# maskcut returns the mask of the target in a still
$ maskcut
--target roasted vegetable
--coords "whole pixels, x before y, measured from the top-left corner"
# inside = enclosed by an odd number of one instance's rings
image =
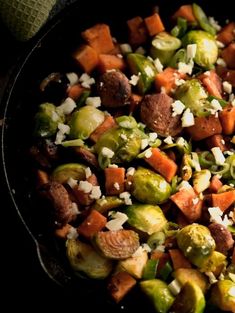
[[[154,204],[160,204],[164,202],[169,198],[171,191],[171,187],[162,176],[148,169],[141,167],[139,167],[135,172],[133,176],[133,182],[131,188],[131,194],[139,201],[143,203]]]
[[[129,67],[132,74],[140,76],[137,83],[137,87],[140,94],[144,94],[150,89],[157,71],[155,67],[151,61],[144,56],[136,53],[131,53],[127,55],[127,62]]]
[[[178,268],[173,274],[173,275],[182,286],[183,286],[188,282],[192,281],[200,287],[203,293],[205,293],[207,289],[208,285],[208,282],[206,276],[200,272],[198,271],[200,270],[189,268]]]
[[[34,130],[35,136],[47,138],[53,136],[57,131],[58,124],[64,122],[64,117],[63,115],[59,115],[56,111],[56,107],[51,103],[44,103],[39,106],[39,107],[38,111],[35,116],[35,128]]]
[[[167,221],[162,211],[159,206],[155,205],[147,204],[135,204],[133,205],[125,207],[127,208],[123,211],[126,213],[128,217],[128,223],[133,227],[137,229],[147,233],[148,235],[152,235],[154,233],[163,230],[167,223]]]
[[[81,108],[73,113],[69,122],[70,130],[70,134],[69,134],[71,139],[76,139],[78,138],[83,139],[87,139],[90,135],[99,125],[103,123],[105,116],[103,112],[99,110],[92,106],[87,105]]]
[[[195,191],[199,194],[201,192],[202,192],[208,188],[210,184],[211,172],[209,170],[205,169],[202,170],[198,172],[195,172],[193,176],[193,186]]]
[[[119,230],[117,231],[113,231],[99,232],[95,235],[94,239],[94,243],[97,248],[100,252],[103,255],[107,258],[112,259],[116,259],[118,260],[125,259],[132,256],[133,253],[138,249],[139,245],[139,238],[137,233],[131,230]]]
[[[224,279],[226,280],[221,280],[214,284],[212,288],[211,297],[210,301],[220,309],[224,311],[226,311],[235,312],[235,283],[230,280]]]
[[[165,32],[160,32],[162,33],[157,34],[152,41],[152,45],[150,51],[151,56],[155,59],[158,58],[161,62],[163,65],[167,65],[170,61],[176,50],[180,48],[181,44],[181,40]]]
[[[157,313],[167,313],[170,308],[174,300],[174,298],[169,289],[166,283],[158,279],[153,279],[151,280],[147,280],[140,282],[140,285],[141,289],[146,295],[152,303]]]
[[[71,266],[74,271],[78,274],[81,272],[87,275],[88,277],[96,279],[103,279],[107,277],[110,273],[112,269],[112,261],[99,255],[94,249],[93,247],[88,244],[82,242],[78,240],[73,239],[69,239],[66,244],[67,252],[67,256]]]
[[[193,10],[193,13],[202,29],[214,36],[216,33],[216,31],[214,27],[210,24],[208,19],[206,15],[200,6],[195,3],[194,2],[192,6]]]
[[[209,229],[205,226],[194,223],[194,224],[189,225],[180,230],[180,231],[177,235],[177,242],[179,247],[187,258],[191,261],[191,263],[201,268],[202,263],[208,258],[215,248],[215,242],[213,238],[210,233]]]
[[[213,68],[212,67],[216,61],[218,56],[218,48],[215,40],[213,36],[210,34],[204,31],[200,30],[190,30],[182,39],[182,43],[184,47],[185,47],[190,44],[196,44],[197,46],[196,54],[194,58],[195,63],[200,66],[207,69]]]
[[[187,58],[186,49],[182,48],[183,49],[179,49],[173,56],[170,61],[168,65],[173,68],[178,68],[179,61],[180,62],[186,63],[187,62]]]
[[[203,313],[204,311],[206,302],[202,291],[200,287],[195,283],[195,282],[191,281],[185,284],[178,295],[177,296],[171,308],[172,312],[177,313],[190,313],[188,312],[197,313]]]
[[[85,173],[86,166],[78,163],[66,163],[68,164],[63,164],[56,167],[52,173],[51,178],[51,180],[63,184],[67,183],[70,178],[80,181],[80,180],[84,180],[86,176]]]

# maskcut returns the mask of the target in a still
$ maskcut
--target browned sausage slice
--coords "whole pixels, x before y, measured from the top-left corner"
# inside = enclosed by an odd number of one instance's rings
[[[122,73],[118,71],[110,71],[112,72],[107,72],[102,75],[98,83],[97,89],[98,91],[99,97],[100,95],[102,105],[108,107],[118,107],[126,105],[131,95],[131,87],[129,83],[128,78]]]
[[[210,224],[208,228],[209,228],[210,232],[216,243],[216,250],[226,255],[228,251],[229,250],[233,247],[234,243],[234,241],[231,234],[227,229],[226,227],[220,224],[216,223],[211,223],[213,224]]]
[[[160,94],[145,95],[141,103],[141,121],[146,124],[148,128],[162,136],[170,136],[168,135],[174,136],[180,133],[182,129],[181,122],[181,116],[179,115],[173,117],[172,114],[173,113],[172,108],[173,99],[164,93],[158,93]]]

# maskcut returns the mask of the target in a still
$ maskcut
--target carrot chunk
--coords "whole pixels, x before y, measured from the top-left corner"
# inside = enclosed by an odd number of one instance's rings
[[[235,43],[230,43],[232,44],[228,44],[230,45],[228,46],[222,51],[221,55],[225,62],[228,68],[233,69],[235,69]]]
[[[86,42],[99,54],[102,53],[107,53],[111,52],[114,48],[114,44],[111,35],[109,26],[105,24],[97,24],[92,27],[88,29],[81,33],[81,35]]]
[[[107,116],[102,124],[97,127],[94,132],[93,131],[91,135],[90,134],[90,138],[93,142],[97,142],[101,135],[108,130],[112,128],[116,125],[116,123],[113,117],[110,115],[111,116]]]
[[[153,36],[165,30],[165,28],[160,17],[158,13],[154,13],[154,14],[144,19],[146,27],[150,36]]]
[[[231,105],[227,106],[219,113],[219,118],[222,126],[222,130],[223,134],[228,135],[230,135],[234,133],[235,129],[235,107],[234,107]]]
[[[219,207],[222,212],[226,211],[230,206],[231,205],[235,202],[235,190],[225,192],[216,194],[212,194],[212,206],[215,207]]]
[[[217,193],[218,191],[223,185],[219,178],[218,179],[217,175],[214,175],[211,180],[209,188],[209,191],[213,193]]]
[[[70,224],[67,224],[65,225],[61,228],[55,230],[55,233],[56,237],[66,240],[67,238],[67,236],[69,232],[72,227]]]
[[[139,16],[137,16],[127,21],[128,30],[129,34],[129,41],[131,45],[136,46],[137,46],[141,45],[145,43],[147,39],[147,32],[145,24],[143,19]]]
[[[105,184],[106,194],[109,195],[118,195],[124,191],[125,183],[125,168],[112,168],[110,167],[105,169]]]
[[[192,267],[189,261],[188,260],[179,249],[170,249],[169,252],[173,265],[174,270],[176,270],[180,268],[190,268]]]
[[[98,55],[96,51],[91,47],[88,45],[84,45],[74,52],[73,57],[79,66],[84,72],[89,73],[97,66],[98,62]]]
[[[222,29],[218,34],[217,36],[217,40],[227,45],[232,42],[235,38],[235,32],[234,34],[235,26],[235,22],[231,22],[224,27]]]
[[[84,91],[85,90],[80,84],[76,84],[72,86],[71,86],[68,91],[68,97],[69,97],[76,101],[77,100],[78,100],[81,95]]]
[[[170,182],[175,175],[177,171],[177,166],[175,162],[169,158],[168,157],[168,156],[164,154],[157,148],[152,148],[151,151],[152,153],[150,157],[149,158],[145,158],[145,161],[150,165],[158,172],[169,182]]]
[[[120,302],[129,291],[135,286],[136,282],[136,281],[131,275],[126,272],[118,272],[118,273],[112,276],[110,281],[108,285],[108,290],[111,296],[114,300],[116,303]]]
[[[193,13],[192,5],[183,5],[174,13],[173,18],[173,19],[177,19],[179,17],[184,18],[189,22],[196,22],[196,19]]]
[[[217,74],[214,70],[210,70],[212,71],[209,71],[209,75],[207,75],[203,73],[202,75],[198,76],[198,79],[200,79],[210,95],[214,96],[218,98],[222,98],[221,93],[222,95],[222,86],[220,77]]]
[[[125,63],[123,59],[115,55],[107,54],[100,54],[99,57],[98,70],[102,73],[103,73],[109,70],[116,69],[122,71],[125,69]]]
[[[157,74],[155,78],[155,87],[157,91],[162,91],[163,88],[164,90],[164,92],[168,94],[170,94],[176,87],[176,82],[178,79],[182,79],[186,78],[186,74],[178,72],[177,70],[169,67],[168,67],[162,72]]]
[[[77,230],[78,230],[79,234],[80,234],[85,237],[85,238],[90,239],[99,231],[104,228],[107,222],[107,219],[100,213],[96,210],[92,210],[91,212],[83,222],[79,226]]]

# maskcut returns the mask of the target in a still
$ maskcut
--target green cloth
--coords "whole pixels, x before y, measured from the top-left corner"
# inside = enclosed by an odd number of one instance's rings
[[[25,41],[33,37],[47,20],[50,12],[55,4],[57,0],[0,0],[0,15],[2,20],[6,25],[11,32],[18,40]]]

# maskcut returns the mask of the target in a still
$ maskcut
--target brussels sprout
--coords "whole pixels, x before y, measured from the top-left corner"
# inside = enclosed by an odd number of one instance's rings
[[[203,272],[212,272],[216,274],[217,274],[217,271],[221,272],[221,270],[225,267],[226,263],[226,256],[223,254],[217,251],[213,251],[210,256],[209,256],[204,260],[203,261],[200,267],[200,270]]]
[[[226,162],[224,163],[229,165],[228,170],[224,172],[222,176],[223,176],[224,179],[235,179],[235,154],[228,156],[225,161]]]
[[[112,269],[112,262],[108,259],[101,256],[88,244],[79,241],[74,239],[69,239],[66,244],[67,251],[67,256],[70,264],[72,268],[77,274],[80,272],[85,273],[89,277],[95,279],[103,279],[107,277],[110,273]]]
[[[212,68],[212,67],[216,61],[218,56],[218,48],[215,40],[213,36],[210,34],[204,31],[198,30],[191,30],[182,38],[182,42],[184,47],[185,47],[189,44],[196,44],[197,46],[196,54],[194,58],[195,63],[204,68],[208,69]]]
[[[195,172],[193,176],[193,186],[195,191],[199,194],[201,192],[202,192],[208,188],[210,184],[211,174],[211,172],[209,170],[205,169],[202,170],[198,172]]]
[[[67,183],[67,181],[70,179],[68,178],[73,178],[75,180],[84,180],[86,176],[85,177],[85,172],[86,166],[78,163],[66,163],[68,164],[63,164],[56,167],[52,173],[51,178],[52,181],[55,181],[62,184]]]
[[[120,229],[122,230],[113,231],[99,232],[95,235],[94,239],[94,243],[99,252],[107,258],[119,260],[124,259],[131,257],[134,252],[138,249],[139,245],[139,238],[137,233],[131,230],[126,230]]]
[[[166,283],[158,279],[153,279],[151,280],[147,280],[140,282],[140,287],[141,289],[146,295],[152,303],[157,313],[167,313],[171,306],[174,301],[174,298],[169,289]]]
[[[161,62],[163,65],[167,65],[170,61],[176,50],[180,48],[181,44],[181,40],[177,38],[172,36],[169,34],[165,32],[160,32],[162,33],[157,34],[152,41],[152,45],[150,51],[151,56],[155,59],[158,58]]]
[[[133,53],[131,53],[127,55],[127,62],[130,69],[131,73],[139,76],[139,80],[138,81],[137,86],[139,93],[143,95],[144,94],[150,89],[156,75],[157,71],[155,67],[151,61],[144,56],[139,54]]]
[[[138,254],[124,260],[121,260],[118,262],[116,271],[123,271],[127,272],[134,277],[138,279],[139,279],[142,277],[143,271],[148,259],[148,255],[146,251],[142,249],[139,253],[139,249],[138,252]]]
[[[199,267],[202,265],[203,261],[205,261],[211,254],[215,248],[215,242],[213,238],[210,233],[209,229],[205,226],[194,223],[194,224],[189,225],[180,230],[180,231],[177,235],[177,242],[179,247],[187,258],[191,261],[191,263]]]
[[[186,63],[187,61],[187,56],[186,49],[183,49],[183,48],[179,50],[174,54],[169,63],[168,66],[175,68],[178,68],[178,63],[181,62]]]
[[[150,250],[155,250],[159,245],[163,245],[165,241],[166,237],[165,233],[161,231],[156,232],[152,233],[150,237],[148,238],[147,242],[148,246],[152,249]]]
[[[105,116],[103,112],[99,110],[92,106],[84,106],[77,111],[72,114],[71,119],[69,122],[70,130],[70,138],[72,139],[76,139],[78,138],[83,139],[87,139],[90,135],[104,120]]]
[[[209,114],[210,104],[210,103],[207,99],[207,94],[198,79],[192,79],[187,81],[182,85],[177,88],[175,95],[176,99],[177,99],[183,102],[186,107],[190,109],[193,114],[197,116],[205,116]]]
[[[127,206],[124,212],[128,217],[128,224],[137,229],[147,233],[147,234],[152,235],[152,234],[162,230],[166,225],[167,221],[162,211],[159,206],[155,205],[145,204],[133,204],[135,205]]]
[[[141,139],[146,135],[142,131],[137,128],[129,129],[120,127],[116,127],[109,130],[102,135],[97,142],[95,146],[95,149],[98,154],[98,158],[99,164],[101,168],[105,168],[109,163],[109,162],[114,163],[130,162],[137,156],[140,151],[141,147]],[[110,158],[103,154],[103,148],[107,148],[113,151],[114,155]]]
[[[195,3],[194,2],[192,6],[193,10],[193,13],[202,29],[214,36],[216,33],[216,31],[214,27],[210,24],[208,19],[206,15],[200,6]]]
[[[189,154],[184,154],[182,160],[182,161],[180,169],[181,173],[181,178],[184,180],[189,181],[192,176],[191,157]]]
[[[119,198],[120,197],[112,196],[106,196],[103,200],[102,198],[97,200],[96,201],[92,208],[100,212],[100,213],[104,213],[112,209],[119,207],[124,204],[124,200]]]
[[[126,115],[118,117],[117,116],[116,121],[120,127],[130,129],[138,127],[138,125],[134,117],[130,116],[124,116]]]
[[[224,311],[235,312],[235,283],[230,280],[221,280],[219,281],[213,285],[211,293],[211,297],[210,301],[219,308]]]
[[[49,137],[54,135],[57,131],[58,124],[64,122],[64,116],[60,115],[56,112],[56,107],[51,103],[44,103],[39,106],[39,109],[35,116],[35,135],[41,137]]]
[[[171,308],[171,311],[175,313],[203,313],[205,308],[206,303],[205,298],[201,289],[195,282],[191,281],[185,284],[178,295],[177,296]]]
[[[173,273],[173,277],[177,279],[178,282],[183,286],[188,282],[192,281],[200,287],[203,293],[205,293],[207,289],[208,285],[208,283],[207,279],[205,275],[199,272],[199,270],[190,268],[179,268]]]
[[[141,167],[139,167],[135,172],[133,176],[133,180],[131,188],[131,194],[139,201],[143,203],[154,204],[160,204],[166,201],[169,197],[171,193],[171,187],[162,176],[148,169]]]

